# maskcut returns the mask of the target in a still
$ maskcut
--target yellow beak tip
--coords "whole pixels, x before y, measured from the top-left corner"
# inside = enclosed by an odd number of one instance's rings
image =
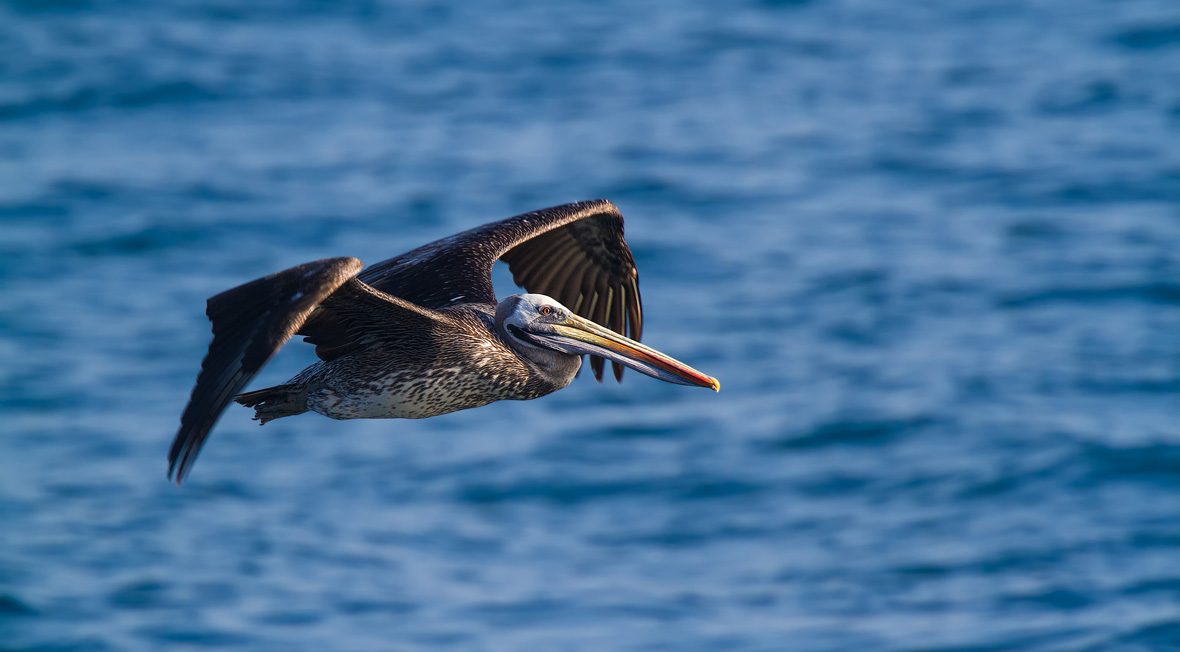
[[[719,392],[720,388],[720,383],[718,379],[710,377],[710,386],[715,392]]]

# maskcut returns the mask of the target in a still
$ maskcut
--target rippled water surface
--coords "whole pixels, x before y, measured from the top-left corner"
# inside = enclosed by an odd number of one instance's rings
[[[839,1],[461,3],[5,0],[0,9],[0,650],[1091,650],[1180,648],[1180,8],[1174,2],[1077,0],[925,2]],[[538,207],[601,196],[621,205],[644,284],[648,342],[722,379],[719,395],[629,374],[622,385],[581,378],[559,394],[421,421],[331,421],[311,414],[256,427],[245,408],[231,407],[184,488],[165,482],[165,454],[209,337],[203,299],[237,283],[310,259],[351,254],[372,262],[479,223]],[[305,348],[290,346],[253,385],[278,383],[313,359]]]

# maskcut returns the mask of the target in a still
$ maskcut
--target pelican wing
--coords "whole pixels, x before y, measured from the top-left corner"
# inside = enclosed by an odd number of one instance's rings
[[[490,274],[497,259],[506,261],[516,283],[529,291],[553,297],[579,315],[638,341],[642,334],[642,307],[634,258],[623,237],[623,218],[617,207],[607,200],[592,200],[543,209],[487,224],[418,248],[365,269],[357,277],[377,289],[428,308],[438,309],[461,303],[496,303]],[[590,357],[596,379],[602,380],[603,359]],[[613,363],[615,379],[621,379],[623,366]]]
[[[375,344],[398,343],[406,349],[427,357],[437,344],[436,335],[439,330],[452,330],[454,326],[447,316],[376,289],[354,277],[325,299],[298,332],[306,336],[303,340],[316,345],[316,353],[323,360],[332,360],[345,354]]]
[[[181,417],[181,424],[169,453],[169,478],[175,474],[178,482],[187,474],[209,433],[229,402],[249,381],[281,346],[302,326],[316,306],[361,269],[363,263],[355,258],[341,257],[310,262],[256,280],[221,293],[208,300],[206,313],[212,324],[213,336],[189,401]]]
[[[308,263],[250,282],[209,299],[207,311],[215,334],[169,454],[169,477],[175,476],[178,483],[186,477],[211,430],[227,405],[281,346],[297,332],[317,346],[317,354],[327,360],[376,342],[403,341],[411,349],[422,353],[435,344],[434,333],[450,324],[438,313],[376,290],[354,278],[362,263],[354,258],[337,258]]]

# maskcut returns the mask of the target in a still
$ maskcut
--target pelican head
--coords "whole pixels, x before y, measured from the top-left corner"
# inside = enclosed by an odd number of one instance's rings
[[[496,326],[501,336],[517,353],[545,369],[566,368],[570,379],[579,367],[582,355],[596,355],[622,364],[646,375],[671,383],[698,386],[719,390],[718,380],[651,348],[577,315],[554,299],[542,294],[511,295],[498,303],[496,314]]]

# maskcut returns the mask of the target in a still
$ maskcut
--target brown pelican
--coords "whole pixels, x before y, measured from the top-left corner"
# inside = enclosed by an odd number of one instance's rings
[[[589,355],[595,378],[602,380],[603,359],[610,359],[617,381],[625,366],[664,381],[720,389],[718,380],[639,343],[642,332],[642,311],[635,261],[623,237],[623,216],[609,200],[595,200],[552,207],[487,224],[429,244],[364,269],[356,257],[331,258],[303,264],[230,289],[209,299],[206,311],[214,334],[169,453],[169,477],[180,483],[187,476],[207,436],[231,399],[254,410],[261,423],[311,410],[332,418],[424,418],[508,399],[534,399],[567,386],[579,370],[582,355]],[[313,345],[319,360],[282,385],[237,394],[279,348],[296,333]],[[506,261],[516,283],[530,292],[496,301],[490,273],[496,260]]]

